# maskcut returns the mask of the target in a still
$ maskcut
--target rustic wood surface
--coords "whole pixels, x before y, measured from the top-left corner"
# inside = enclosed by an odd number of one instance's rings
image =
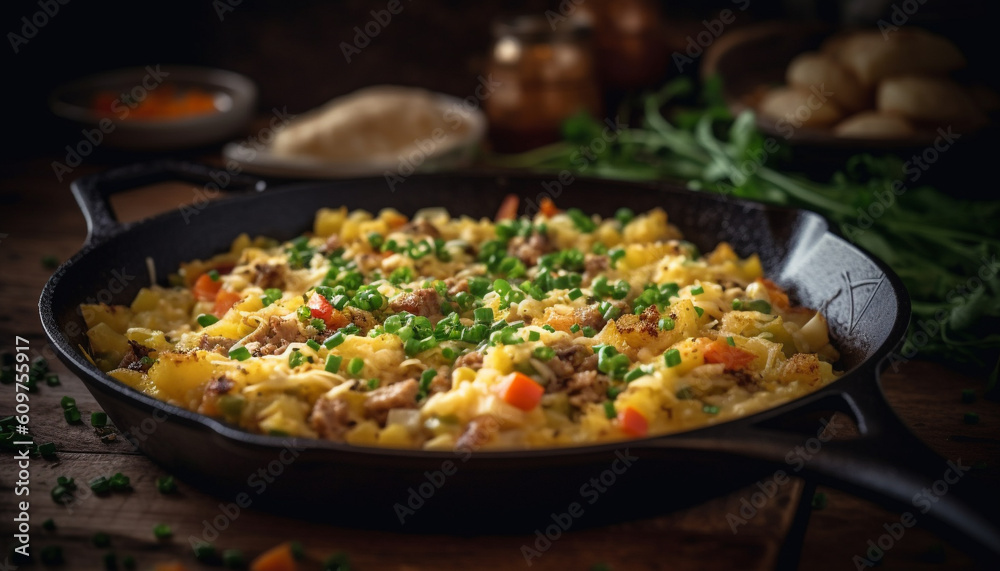
[[[98,407],[81,382],[48,352],[37,314],[37,297],[50,272],[39,261],[50,254],[64,261],[79,249],[85,236],[85,222],[69,193],[67,181],[57,182],[50,168],[51,159],[40,159],[2,168],[0,204],[0,352],[12,352],[17,334],[30,340],[32,355],[46,355],[62,381],[59,387],[42,386],[31,397],[31,429],[38,442],[55,442],[58,458],[31,460],[30,512],[32,551],[37,554],[46,545],[61,545],[69,569],[99,569],[106,550],[91,545],[91,536],[99,530],[111,534],[111,549],[120,557],[131,554],[143,570],[163,561],[181,560],[192,569],[204,568],[195,561],[185,538],[201,532],[204,520],[217,516],[219,500],[197,491],[196,482],[180,482],[178,495],[158,494],[154,480],[165,473],[122,438],[103,444],[87,422],[69,426],[62,417],[59,400],[64,394],[74,397],[86,420]],[[801,569],[853,569],[852,557],[867,549],[867,541],[881,535],[883,523],[898,521],[898,515],[842,492],[820,487],[828,499],[826,508],[813,510],[804,528],[793,525],[794,513],[809,485],[795,479],[735,536],[725,518],[756,490],[753,486],[682,511],[647,520],[566,533],[531,567],[543,569],[589,569],[602,562],[616,571],[632,569],[770,569],[779,564],[782,550],[801,550]],[[353,569],[514,569],[526,567],[519,548],[530,536],[494,536],[462,538],[363,531],[306,523],[250,509],[239,515],[215,542],[218,548],[240,548],[249,556],[291,538],[303,542],[311,566],[337,550],[349,553]],[[932,362],[916,361],[883,379],[890,402],[914,431],[944,457],[984,463],[970,476],[995,486],[1000,480],[996,463],[1000,446],[995,427],[1000,423],[1000,404],[981,399],[985,382]],[[971,560],[933,534],[917,526],[884,557],[882,569],[974,568]],[[164,184],[117,197],[114,206],[124,220],[135,220],[195,200],[195,188],[180,184]],[[90,478],[120,472],[131,477],[132,492],[81,498],[66,508],[48,497],[58,475],[72,476],[85,488]],[[6,451],[0,465],[0,545],[10,545],[17,502],[26,498],[14,496],[17,468]],[[14,386],[0,384],[0,417],[13,413]],[[158,523],[169,523],[175,534],[171,540],[155,541],[151,529]],[[981,398],[969,405],[958,398],[963,388],[973,388]],[[963,424],[965,411],[980,413],[979,425]],[[54,531],[43,531],[41,523],[51,517],[58,526]],[[72,177],[98,171],[97,166],[79,167]]]

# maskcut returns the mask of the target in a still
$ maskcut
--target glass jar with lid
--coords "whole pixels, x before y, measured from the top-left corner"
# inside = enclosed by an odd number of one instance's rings
[[[523,16],[495,23],[493,29],[495,39],[486,72],[498,87],[483,104],[490,123],[490,137],[494,150],[502,153],[523,151],[559,140],[561,126],[564,120],[582,111],[599,118],[601,111],[601,98],[589,44],[589,26],[585,20],[570,18],[561,23],[551,23],[543,16]]]

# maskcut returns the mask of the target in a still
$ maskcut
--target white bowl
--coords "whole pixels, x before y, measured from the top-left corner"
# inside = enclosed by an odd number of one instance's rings
[[[259,175],[298,178],[346,178],[366,176],[385,176],[394,175],[404,178],[413,172],[431,172],[457,168],[470,164],[478,151],[486,133],[487,121],[485,114],[477,108],[468,110],[463,99],[443,94],[434,94],[435,103],[443,112],[458,109],[468,127],[462,135],[450,138],[447,144],[437,146],[428,153],[417,153],[412,156],[386,157],[346,161],[326,160],[310,156],[292,157],[277,155],[270,151],[270,146],[254,138],[228,143],[223,149],[224,157],[239,164],[242,169]]]

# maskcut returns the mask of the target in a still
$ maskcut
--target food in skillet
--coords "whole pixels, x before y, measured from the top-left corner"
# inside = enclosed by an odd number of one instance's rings
[[[548,200],[534,218],[513,219],[517,199],[508,198],[497,222],[452,216],[440,209],[423,210],[410,219],[389,208],[374,215],[344,208],[319,210],[312,233],[285,243],[240,235],[227,253],[182,265],[174,287],[143,288],[130,306],[84,305],[93,361],[114,378],[152,396],[256,432],[321,438],[361,445],[435,449],[456,449],[566,446],[681,431],[759,411],[816,390],[837,378],[831,364],[837,360],[824,317],[817,311],[793,305],[784,291],[763,276],[757,255],[741,260],[726,242],[704,255],[683,239],[661,208],[637,215],[625,208],[607,220],[572,209],[561,212]]]

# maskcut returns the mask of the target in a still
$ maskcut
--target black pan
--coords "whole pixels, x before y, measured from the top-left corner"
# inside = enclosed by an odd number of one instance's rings
[[[331,442],[255,435],[145,396],[102,373],[79,352],[87,337],[78,304],[93,300],[126,304],[150,281],[146,259],[151,259],[160,283],[184,261],[222,252],[241,231],[288,240],[311,228],[314,213],[319,207],[344,205],[374,211],[390,205],[409,215],[421,207],[445,206],[453,213],[491,218],[505,194],[514,193],[536,204],[553,179],[530,176],[450,175],[412,176],[391,190],[383,178],[300,184],[264,189],[264,182],[185,163],[159,162],[118,169],[74,182],[73,190],[91,229],[85,248],[54,273],[39,299],[42,324],[62,360],[81,378],[110,417],[144,453],[176,475],[224,499],[345,525],[412,531],[489,532],[532,532],[560,522],[577,528],[650,515],[693,504],[774,475],[777,470],[831,485],[912,514],[959,544],[987,558],[1000,554],[1000,533],[983,506],[986,496],[968,477],[953,485],[925,515],[912,498],[944,476],[949,467],[906,429],[884,400],[878,379],[881,364],[899,344],[909,320],[909,302],[899,279],[882,263],[830,232],[824,219],[812,213],[687,191],[676,187],[580,179],[554,192],[559,207],[577,207],[609,216],[621,205],[642,211],[662,205],[687,238],[704,251],[725,239],[742,255],[759,252],[767,274],[789,290],[800,304],[824,308],[842,358],[843,377],[813,394],[753,416],[684,433],[618,443],[548,450],[458,453],[361,448]],[[222,184],[227,190],[252,189],[259,191],[216,202],[189,205],[134,224],[116,223],[107,201],[110,195],[135,187],[169,180]],[[861,436],[822,443],[814,437],[833,410],[853,417]],[[873,540],[884,531],[873,527]]]

